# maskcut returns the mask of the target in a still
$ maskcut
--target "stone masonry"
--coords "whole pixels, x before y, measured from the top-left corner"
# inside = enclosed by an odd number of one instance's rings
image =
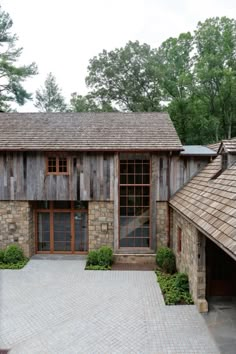
[[[21,201],[0,201],[0,249],[4,249],[10,244],[14,243],[19,245],[23,249],[25,256],[30,257],[34,252],[34,246],[33,223],[33,214],[29,202]]]
[[[200,233],[196,228],[179,214],[175,211],[173,211],[173,223],[172,246],[176,256],[176,260],[177,268],[180,272],[184,272],[188,274],[189,278],[190,291],[195,302],[199,308],[199,312],[205,312],[208,310],[207,303],[205,299],[206,295],[206,275],[205,252],[205,236]],[[181,252],[178,251],[178,227],[182,230],[181,245]]]
[[[157,202],[157,216],[156,220],[157,224],[156,223],[157,231],[157,248],[164,246],[167,246],[168,236],[168,202]]]
[[[89,201],[88,220],[88,224],[89,246],[89,251],[97,249],[102,246],[106,246],[114,248],[114,203],[107,201]]]

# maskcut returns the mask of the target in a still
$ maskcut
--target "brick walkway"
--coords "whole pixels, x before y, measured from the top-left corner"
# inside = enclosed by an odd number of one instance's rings
[[[0,271],[0,349],[10,349],[11,354],[104,354],[163,354],[167,353],[190,354],[212,354],[218,352],[203,319],[198,313],[195,306],[176,306],[168,307],[164,305],[160,290],[154,272],[128,271],[84,271],[85,261],[78,260],[31,260],[24,269],[16,271],[10,270]]]

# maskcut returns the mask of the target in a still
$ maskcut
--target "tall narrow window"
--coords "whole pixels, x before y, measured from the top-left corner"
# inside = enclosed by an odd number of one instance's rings
[[[179,226],[177,229],[177,238],[178,236],[177,245],[178,253],[181,253],[182,249],[182,230]]]
[[[47,173],[50,174],[68,174],[68,159],[67,157],[59,156],[48,156],[47,159]]]
[[[121,155],[120,162],[120,184],[119,188],[120,190],[120,247],[150,247],[150,200],[150,160],[145,156],[132,154],[127,154],[125,155]]]

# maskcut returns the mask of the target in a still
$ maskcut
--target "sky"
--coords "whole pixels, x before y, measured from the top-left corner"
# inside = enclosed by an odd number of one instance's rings
[[[180,33],[189,31],[193,32],[198,22],[210,17],[221,16],[227,16],[231,18],[236,18],[236,0],[230,0],[104,0],[1,0],[2,9],[9,13],[14,23],[12,30],[19,38],[18,44],[24,48],[20,61],[21,64],[28,64],[34,61],[38,67],[39,74],[25,83],[26,89],[33,93],[44,83],[47,73],[52,72],[56,77],[57,82],[68,102],[73,91],[82,94],[86,94],[87,90],[85,82],[89,60],[100,53],[103,49],[110,50],[124,46],[129,40],[133,41],[137,40],[141,43],[147,43],[153,47],[158,47],[162,42],[170,37],[177,37]],[[37,111],[31,102],[17,109],[21,111]]]

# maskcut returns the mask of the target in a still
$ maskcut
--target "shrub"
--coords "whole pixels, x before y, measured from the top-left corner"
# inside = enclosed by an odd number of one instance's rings
[[[175,277],[175,283],[176,289],[177,287],[180,291],[185,292],[189,292],[189,286],[188,275],[184,273],[177,273]]]
[[[86,269],[92,269],[96,270],[103,269],[110,269],[113,259],[113,253],[112,249],[106,246],[104,246],[97,250],[91,251],[90,251],[87,258]]]
[[[156,272],[158,280],[165,302],[167,305],[182,304],[193,304],[193,301],[191,296],[188,290],[186,290],[186,277],[187,277],[187,281],[188,283],[188,279],[187,275],[183,273],[177,273],[172,275],[158,271]]]
[[[165,272],[172,274],[176,271],[175,256],[173,252],[170,248],[166,247],[162,247],[158,249],[156,256],[156,261],[158,266]]]
[[[5,251],[4,250],[0,250],[0,262],[4,262],[4,257]]]
[[[106,267],[108,267],[112,265],[113,257],[113,253],[112,249],[106,246],[102,246],[98,251],[98,265]]]
[[[15,264],[19,262],[24,261],[25,259],[23,252],[23,251],[18,245],[12,244],[6,248],[6,249],[4,253],[4,263],[10,263]]]
[[[87,264],[88,266],[91,265],[98,265],[98,251],[97,251],[93,250],[95,251],[90,251],[88,254],[87,260]]]

